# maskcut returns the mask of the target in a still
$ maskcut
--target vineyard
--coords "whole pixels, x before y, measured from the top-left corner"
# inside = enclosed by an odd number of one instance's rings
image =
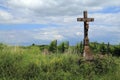
[[[79,43],[74,46],[70,46],[68,41],[63,42],[59,44],[57,44],[57,40],[53,40],[49,45],[39,45],[33,44],[30,46],[11,46],[0,43],[0,80],[119,80],[120,78],[120,57],[119,59],[120,53],[120,45],[111,45],[110,43],[104,44],[106,43],[100,43],[94,42],[90,43],[90,48],[94,55],[94,60],[92,61],[86,61],[82,56],[83,49],[83,45],[82,42]],[[101,58],[98,56],[102,56]]]

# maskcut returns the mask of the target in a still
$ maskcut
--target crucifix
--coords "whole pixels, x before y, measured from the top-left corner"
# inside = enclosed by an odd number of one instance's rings
[[[93,59],[93,55],[91,53],[89,46],[89,40],[88,36],[89,22],[95,21],[94,20],[94,18],[87,18],[87,11],[85,11],[83,12],[84,16],[83,18],[77,18],[77,21],[83,21],[84,23],[84,38],[83,43],[84,41],[83,45],[84,47],[83,56],[84,56],[86,60],[92,60]]]

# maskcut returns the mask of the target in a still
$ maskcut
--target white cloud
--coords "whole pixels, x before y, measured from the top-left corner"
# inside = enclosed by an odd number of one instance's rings
[[[34,32],[36,33],[32,34],[33,38],[39,40],[56,40],[54,39],[61,40],[65,38],[56,31],[52,31],[46,30],[47,32],[42,31],[41,33],[41,29],[39,32]]]
[[[14,34],[7,34],[10,32],[0,33],[0,35],[8,35],[6,36],[0,36],[0,39],[5,39],[3,40],[10,38],[10,40],[14,42],[15,41],[24,42],[24,40],[28,41],[35,40],[50,40],[54,39],[65,40],[69,38],[75,38],[79,36],[80,36],[81,41],[83,38],[83,22],[77,22],[76,18],[79,17],[83,17],[83,10],[87,10],[93,13],[89,13],[88,16],[91,17],[95,18],[95,21],[91,23],[90,24],[90,37],[93,38],[96,36],[96,39],[100,37],[110,35],[114,36],[115,39],[113,39],[113,42],[116,38],[116,40],[120,40],[119,36],[120,38],[120,26],[120,12],[114,13],[99,13],[99,11],[106,9],[104,8],[114,7],[118,7],[117,10],[120,6],[120,0],[77,0],[0,0],[0,6],[5,7],[5,9],[0,7],[0,24],[15,24],[19,23],[21,24],[25,23],[32,24],[30,23],[37,24],[48,24],[50,23],[60,25],[60,27],[51,27],[36,29],[32,31],[20,31],[20,35],[19,33],[18,35],[16,31]],[[19,37],[19,38],[16,37],[20,36]]]
[[[7,5],[6,6],[14,10],[16,11],[14,12],[19,12],[23,13],[23,15],[27,13],[31,13],[27,15],[32,15],[36,16],[34,15],[45,16],[57,16],[70,15],[74,15],[78,14],[77,15],[83,10],[87,10],[94,11],[103,9],[106,5],[106,7],[113,6],[118,6],[120,5],[120,1],[118,0],[114,1],[114,0],[109,1],[107,0],[99,0],[101,1],[91,0],[92,1],[88,0],[73,0],[75,1],[71,0],[59,0],[61,1],[57,0],[33,0],[35,1],[31,0],[7,0],[3,2]]]
[[[32,30],[10,30],[8,31],[0,30],[0,36],[1,34],[0,39],[1,39],[0,42],[13,43],[13,42],[17,44],[18,42],[18,44],[21,43],[27,43],[31,41],[31,42],[35,42],[36,40],[41,41],[51,41],[57,39],[58,41],[62,41],[67,40],[69,41],[70,38],[75,39],[77,39],[79,36],[82,40],[83,33],[82,35],[82,29],[78,26],[71,27],[73,26],[68,27],[64,27],[60,26],[62,27],[50,27],[36,28]],[[69,29],[66,29],[67,28]]]
[[[0,30],[0,42],[8,43],[13,44],[18,44],[23,43],[32,42],[32,38],[31,35],[27,34],[26,31],[12,30],[4,30],[6,31],[2,30],[4,31]]]
[[[119,26],[120,25],[119,21],[120,23],[120,19],[117,17],[120,17],[120,12],[116,13],[105,13],[107,14],[103,13],[98,13],[90,14],[90,16],[94,17],[95,21],[94,19],[95,24],[99,24],[100,26],[100,24],[104,25],[115,25]],[[108,27],[109,27],[110,26],[108,26]]]
[[[76,35],[79,36],[83,35],[83,33],[81,32],[76,32]]]
[[[54,27],[50,26],[52,27],[35,28],[31,30],[10,30],[8,31],[0,30],[0,40],[1,38],[0,42],[11,43],[19,44],[24,43],[31,43],[31,44],[35,42],[36,41],[40,42],[43,41],[51,41],[57,39],[59,41],[64,41],[66,40],[71,41],[73,42],[77,40],[78,41],[84,40],[83,39],[83,25],[79,26],[81,25],[73,26],[67,26],[66,28],[66,24],[65,26],[58,27]],[[89,31],[89,35],[90,41],[108,42],[113,43],[119,43],[120,37],[119,33],[120,35],[119,27],[115,26],[115,27],[113,26],[112,25],[110,30],[109,28],[104,26],[90,25]],[[43,45],[43,42],[42,43]]]
[[[113,26],[107,27],[103,25],[97,26],[98,25],[93,25],[92,27],[91,25],[89,32],[89,36],[90,40],[95,41],[104,42],[108,43],[107,42],[113,43],[111,44],[116,44],[120,43],[120,34],[119,36],[120,32],[120,30],[119,32],[120,27],[116,26]]]
[[[0,22],[4,22],[3,23],[12,19],[13,17],[10,13],[3,10],[0,10]]]
[[[69,22],[70,24],[74,20],[75,20],[78,15],[81,15],[83,10],[94,11],[92,12],[102,10],[107,7],[118,6],[118,8],[120,4],[120,0],[115,0],[117,1],[112,0],[108,1],[109,0],[102,0],[98,1],[94,0],[1,0],[1,5],[6,8],[10,10],[9,11],[8,13],[7,10],[4,10],[5,14],[7,15],[0,16],[0,19],[2,19],[0,22],[1,23],[52,23],[50,22],[59,23],[63,23],[64,25],[64,22],[67,23]],[[116,17],[119,17],[120,13],[118,14],[107,14],[103,16],[103,14],[97,14],[91,15],[97,17],[94,19],[98,20],[107,17],[109,17],[109,20],[111,20],[113,18],[115,21]],[[3,20],[2,18],[8,18],[8,22],[7,20]],[[111,19],[110,18],[110,16],[112,16]],[[1,12],[2,14],[3,12],[3,11]]]
[[[77,35],[82,36],[83,35],[82,32],[79,31],[83,30],[78,26],[73,26],[75,27],[70,26],[68,27],[63,26],[59,27],[53,27],[41,28],[36,30],[35,28],[34,33],[31,33],[34,39],[43,40],[52,40],[56,39],[62,41],[60,40],[64,41],[62,40],[68,40],[70,38],[76,38],[79,36]]]

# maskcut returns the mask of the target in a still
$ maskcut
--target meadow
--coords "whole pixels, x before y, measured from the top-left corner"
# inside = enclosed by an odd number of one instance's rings
[[[44,54],[44,51],[43,46],[36,46],[35,44],[34,44],[30,46],[11,46],[3,44],[0,44],[0,80],[119,80],[120,78],[120,59],[119,57],[114,55],[114,53],[106,54],[105,53],[109,52],[107,51],[103,54],[105,55],[101,58],[99,58],[98,54],[101,53],[96,51],[93,46],[97,46],[95,44],[91,44],[91,48],[95,56],[93,61],[87,61],[81,56],[81,52],[78,45],[74,46],[69,46],[67,49],[66,47],[63,43],[58,46],[57,47],[57,51],[53,43],[51,42],[52,43],[48,46],[44,46],[47,50],[48,49],[49,54]],[[111,50],[111,51],[115,52],[113,49],[114,46],[110,46]],[[101,52],[105,52],[103,50],[103,47],[98,47],[102,49]],[[61,48],[64,47],[65,49]],[[53,47],[50,46],[52,45]]]

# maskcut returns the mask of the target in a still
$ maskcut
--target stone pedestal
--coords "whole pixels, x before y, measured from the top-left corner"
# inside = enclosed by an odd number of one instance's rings
[[[93,56],[90,50],[89,46],[84,46],[84,51],[83,56],[85,59],[86,60],[93,60]]]

